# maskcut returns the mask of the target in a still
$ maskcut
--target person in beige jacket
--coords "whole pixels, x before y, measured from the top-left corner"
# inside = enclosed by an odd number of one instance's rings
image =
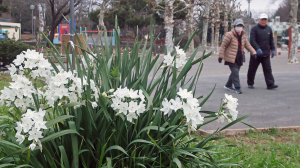
[[[224,87],[224,88],[229,90],[234,91],[239,94],[243,93],[242,92],[240,84],[239,76],[239,72],[240,68],[243,64],[245,61],[244,48],[245,48],[252,53],[251,54],[255,56],[256,52],[247,39],[245,31],[243,30],[244,26],[243,20],[237,18],[234,22],[234,29],[231,31],[226,33],[220,48],[219,56],[218,60],[220,64],[221,63],[223,58],[225,62],[225,65],[228,65],[231,71],[231,73],[227,82]]]

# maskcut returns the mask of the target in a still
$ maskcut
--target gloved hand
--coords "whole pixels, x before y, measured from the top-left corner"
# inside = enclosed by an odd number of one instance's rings
[[[271,53],[271,58],[273,58],[275,54],[275,50],[273,50],[271,51],[272,55]]]
[[[261,49],[259,49],[255,52],[257,52],[257,55],[263,55],[263,53]]]
[[[257,54],[253,54],[252,57],[254,57],[254,59],[257,59]]]
[[[222,58],[218,58],[218,62],[221,63],[222,62]]]

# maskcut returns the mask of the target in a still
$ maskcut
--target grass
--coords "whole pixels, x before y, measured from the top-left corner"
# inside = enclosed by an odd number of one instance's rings
[[[214,149],[219,154],[212,154],[219,159],[233,157],[228,163],[239,163],[242,167],[247,168],[274,168],[280,167],[291,168],[300,168],[300,129],[296,129],[285,131],[281,131],[276,128],[271,128],[261,133],[255,132],[250,132],[244,135],[239,135],[235,136],[227,137],[223,139],[210,142],[208,145],[230,145],[234,144],[238,146],[234,147],[221,147]],[[199,141],[203,140],[203,137],[198,137]]]

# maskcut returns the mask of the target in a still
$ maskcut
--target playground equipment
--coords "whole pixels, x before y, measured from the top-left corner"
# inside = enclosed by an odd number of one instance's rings
[[[12,23],[4,22],[0,22],[0,34],[2,34],[2,38],[7,36],[10,40],[11,39],[15,38],[15,40],[21,40],[21,30],[20,32],[21,24],[19,23]],[[3,33],[4,34],[5,34],[4,36]],[[6,31],[3,31],[4,30]]]
[[[96,43],[98,35],[98,32],[100,31],[87,31],[86,27],[84,32],[83,30],[82,32],[82,29],[80,29],[81,31],[80,30],[81,35],[83,32],[86,36],[87,42],[89,45],[89,46],[94,45],[94,41]],[[110,43],[114,46],[116,45],[116,41],[115,41],[117,33],[119,36],[120,34],[120,30],[118,30],[118,34],[114,29],[110,31],[107,31],[108,35],[108,41],[109,45]],[[104,38],[102,38],[102,39],[102,43],[104,46],[105,44]],[[100,46],[101,44],[95,44],[96,46]]]
[[[66,34],[70,34],[71,30],[72,27],[68,24],[65,24],[65,20],[64,19],[64,24],[59,24],[57,28],[57,31],[55,31],[59,33],[55,33],[53,41],[54,44],[61,44],[61,39],[62,35]],[[76,22],[74,22],[74,27],[73,27],[75,30],[76,33]]]

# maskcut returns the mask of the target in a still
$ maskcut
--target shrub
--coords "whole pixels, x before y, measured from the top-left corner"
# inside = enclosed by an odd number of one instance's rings
[[[88,51],[82,50],[85,63],[80,65],[80,57],[75,54],[76,72],[72,67],[71,58],[68,57],[69,70],[62,62],[59,53],[48,40],[54,51],[53,55],[61,66],[56,66],[50,59],[48,62],[42,59],[40,54],[33,51],[27,51],[24,56],[18,56],[16,62],[25,64],[24,71],[20,70],[24,75],[15,76],[10,88],[3,89],[0,102],[12,104],[16,107],[14,113],[10,113],[11,119],[17,124],[8,124],[0,127],[4,133],[0,141],[1,150],[0,163],[10,166],[55,167],[109,167],[206,167],[231,166],[236,164],[222,164],[229,159],[216,160],[209,155],[216,146],[209,146],[207,142],[220,138],[213,135],[218,132],[242,120],[248,116],[237,118],[237,99],[227,95],[223,101],[218,112],[201,111],[201,108],[210,96],[195,98],[196,85],[203,65],[202,61],[210,55],[203,53],[202,57],[194,60],[197,49],[190,58],[186,58],[185,51],[189,45],[190,39],[183,50],[178,48],[164,60],[165,64],[159,62],[159,55],[152,59],[153,36],[151,32],[150,36],[151,46],[146,52],[147,41],[140,57],[138,51],[143,42],[136,42],[130,55],[128,45],[121,55],[120,42],[117,35],[115,52],[107,42],[107,33],[104,34],[106,43],[102,55]],[[188,135],[202,126],[219,119],[222,123],[226,119],[230,123],[201,142]],[[45,77],[47,86],[38,89],[33,81],[32,85],[26,77],[30,78]],[[191,79],[185,78],[193,66],[197,66],[197,71]],[[49,61],[55,71],[50,72]],[[169,56],[173,58],[177,63],[168,60]],[[209,114],[205,119],[200,115]],[[17,71],[12,67],[12,75]],[[226,109],[230,109],[230,113],[225,113]],[[20,101],[27,100],[26,104]],[[182,65],[177,65],[179,60]],[[17,94],[20,90],[23,94]],[[15,93],[13,89],[18,89]]]
[[[33,47],[21,42],[22,41],[17,41],[9,39],[0,39],[0,60],[2,60],[4,65],[9,65],[16,57],[19,54],[23,51],[25,51],[28,49],[34,49],[34,47]]]

